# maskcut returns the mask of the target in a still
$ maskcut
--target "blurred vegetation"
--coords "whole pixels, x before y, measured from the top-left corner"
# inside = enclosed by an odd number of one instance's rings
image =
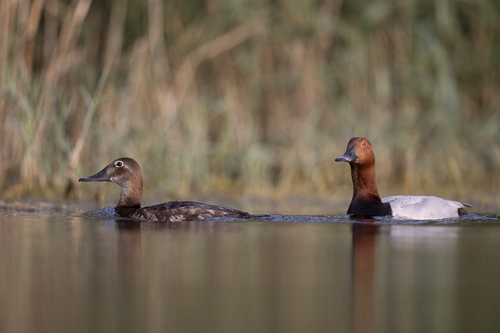
[[[498,198],[500,150],[500,19],[500,2],[496,0],[461,1],[455,0],[418,1],[308,0],[162,1],[92,0],[1,0],[0,5],[0,184],[4,198],[36,194],[81,196],[77,178],[93,174],[117,157],[132,156],[142,165],[146,187],[179,198],[194,194],[278,195],[340,193],[350,199],[350,177],[347,165],[334,163],[352,136],[367,136],[375,147],[379,187],[382,195],[410,193],[450,194],[458,199],[476,194]]]

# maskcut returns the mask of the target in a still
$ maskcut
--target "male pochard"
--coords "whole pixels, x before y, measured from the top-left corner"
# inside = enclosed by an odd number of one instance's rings
[[[334,161],[341,162],[349,162],[351,169],[351,174],[353,185],[353,196],[347,212],[349,214],[364,216],[380,216],[389,215],[399,219],[428,220],[458,217],[462,215],[468,214],[464,207],[465,205],[459,202],[448,200],[433,196],[392,196],[381,199],[378,192],[375,175],[375,156],[370,141],[365,138],[359,137],[354,137],[349,141],[346,152]]]
[[[125,157],[117,159],[95,175],[79,179],[80,182],[97,182],[101,181],[117,183],[121,188],[121,192],[119,201],[115,209],[119,216],[134,219],[155,221],[162,222],[170,222],[191,221],[217,217],[242,218],[251,218],[249,213],[229,208],[190,201],[173,201],[141,208],[141,203],[143,183],[141,170],[139,165],[134,159]]]

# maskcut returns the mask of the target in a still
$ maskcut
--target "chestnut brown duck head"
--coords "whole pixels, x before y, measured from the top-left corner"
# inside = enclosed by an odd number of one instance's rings
[[[119,216],[134,219],[164,222],[170,222],[191,221],[217,217],[240,218],[248,219],[252,216],[249,213],[225,207],[212,205],[191,201],[173,201],[141,208],[143,182],[141,170],[139,164],[132,158],[124,157],[115,160],[103,169],[94,175],[88,177],[80,178],[79,182],[116,182],[121,188],[120,198],[115,210]]]

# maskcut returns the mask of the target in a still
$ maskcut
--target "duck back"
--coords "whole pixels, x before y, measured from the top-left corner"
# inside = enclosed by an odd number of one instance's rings
[[[171,222],[192,221],[210,218],[222,217],[247,219],[251,217],[249,213],[226,207],[206,204],[192,201],[173,201],[140,208],[133,208],[116,206],[117,213],[122,217],[160,222]]]
[[[382,199],[382,202],[390,204],[394,218],[421,220],[430,220],[456,217],[468,214],[464,207],[464,204],[456,201],[448,200],[434,196],[390,196]]]

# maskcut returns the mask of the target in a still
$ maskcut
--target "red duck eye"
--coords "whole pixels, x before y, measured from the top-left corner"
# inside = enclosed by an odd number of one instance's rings
[[[366,141],[363,141],[362,144],[363,147],[366,147],[367,143],[366,145]]]

